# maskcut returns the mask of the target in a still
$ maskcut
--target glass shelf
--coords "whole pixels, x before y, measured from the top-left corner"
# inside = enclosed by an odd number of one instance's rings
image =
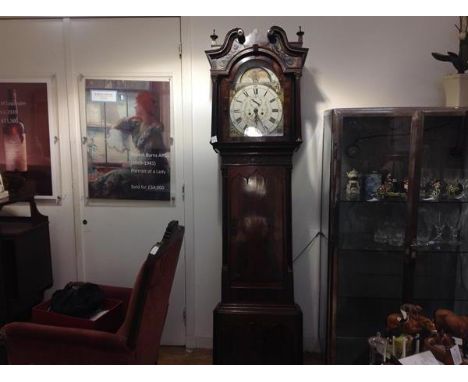
[[[464,204],[468,204],[468,200],[436,200],[438,201],[432,200],[419,200],[419,203],[422,204],[426,205],[435,204],[433,205],[442,204],[450,204],[457,205]]]
[[[374,246],[370,246],[353,247],[349,246],[345,247],[341,246],[340,245],[339,250],[343,252],[374,252],[397,253],[401,253],[405,251],[405,246],[378,246],[377,244]],[[413,251],[421,253],[468,253],[468,244],[459,247],[455,246],[444,245],[439,248],[432,246],[412,246]]]
[[[375,252],[379,253],[382,252],[391,253],[395,252],[396,253],[400,253],[404,252],[405,248],[404,246],[397,246],[399,247],[387,245],[389,246],[377,246],[376,244],[376,246],[372,248],[371,246],[363,247],[343,247],[339,246],[339,250],[343,252],[359,252],[357,251],[366,252]]]
[[[393,200],[391,199],[383,199],[385,200],[372,201],[358,200],[354,201],[346,200],[339,200],[339,203],[348,204],[362,204],[373,205],[377,205],[398,204],[406,204],[408,200],[398,199]]]
[[[365,301],[370,300],[391,300],[393,301],[401,299],[401,297],[378,296],[353,296],[347,295],[339,294],[338,293],[337,298],[341,300],[357,300],[361,301],[361,300]]]
[[[417,252],[424,253],[424,252],[429,253],[468,253],[468,243],[464,243],[459,245],[441,244],[436,246],[437,245],[423,246],[412,246],[412,249]]]

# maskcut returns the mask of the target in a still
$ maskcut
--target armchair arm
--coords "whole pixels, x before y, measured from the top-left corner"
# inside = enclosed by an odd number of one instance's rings
[[[99,286],[103,292],[106,298],[121,300],[122,302],[123,311],[126,312],[128,308],[129,301],[133,290],[132,288],[120,287],[104,285],[99,285]]]
[[[16,322],[8,324],[4,327],[7,347],[8,359],[10,364],[109,364],[132,363],[133,351],[126,346],[126,338],[112,333],[83,329],[60,327],[30,323]]]

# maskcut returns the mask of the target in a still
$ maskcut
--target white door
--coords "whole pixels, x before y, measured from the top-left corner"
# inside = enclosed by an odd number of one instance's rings
[[[75,106],[79,111],[76,116],[77,134],[76,149],[82,152],[76,157],[83,162],[75,165],[78,172],[76,188],[80,195],[75,204],[79,211],[77,215],[78,254],[79,274],[85,280],[109,285],[132,286],[138,271],[153,244],[160,240],[169,221],[178,220],[180,224],[184,224],[182,136],[181,116],[181,61],[179,57],[180,18],[117,18],[113,19],[71,19],[69,32],[70,46],[69,58],[71,62],[70,80],[77,96]],[[157,201],[93,199],[88,198],[89,155],[90,133],[86,118],[85,95],[86,80],[111,80],[168,82],[169,96],[166,91],[169,115],[163,116],[170,126],[170,139],[166,142],[170,149],[171,201]],[[162,340],[162,344],[185,345],[184,311],[185,307],[185,273],[184,248],[182,248],[170,301],[170,305]],[[109,96],[105,92],[96,96],[105,98]],[[102,144],[97,138],[97,145]]]

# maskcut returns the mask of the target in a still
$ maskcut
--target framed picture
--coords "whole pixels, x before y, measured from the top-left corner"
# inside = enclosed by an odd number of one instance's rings
[[[11,174],[26,181],[34,183],[37,198],[56,198],[58,193],[58,154],[56,145],[58,138],[57,137],[52,98],[53,78],[33,79],[10,79],[6,80],[0,79],[0,170],[7,176]]]
[[[86,160],[87,196],[91,199],[146,200],[157,200],[168,201],[171,197],[171,147],[170,143],[171,123],[171,79],[112,79],[84,77],[82,87],[82,117],[84,124],[86,143]]]

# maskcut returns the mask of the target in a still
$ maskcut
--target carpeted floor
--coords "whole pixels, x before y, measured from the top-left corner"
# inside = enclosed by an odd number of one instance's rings
[[[186,350],[185,347],[169,346],[162,346],[160,349],[158,364],[167,365],[212,365],[212,353],[211,349],[200,349]],[[320,355],[312,353],[304,353],[304,364],[309,365],[316,365],[323,364]]]

